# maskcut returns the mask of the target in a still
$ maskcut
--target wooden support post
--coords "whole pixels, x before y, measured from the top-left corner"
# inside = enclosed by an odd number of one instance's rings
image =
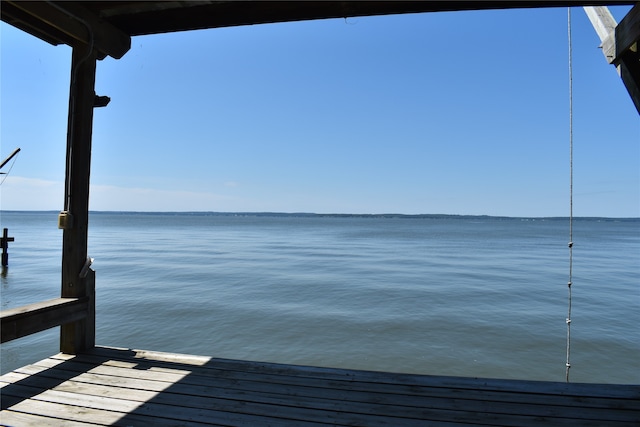
[[[62,353],[75,354],[95,347],[95,272],[89,268],[87,276],[82,281],[84,297],[88,298],[87,303],[87,315],[81,319],[62,325],[60,329],[61,330],[60,349]]]
[[[65,217],[63,237],[62,264],[62,284],[61,297],[90,298],[92,308],[94,303],[93,296],[96,276],[90,268],[84,278],[80,274],[87,260],[88,215],[89,199],[89,187],[93,114],[95,94],[94,90],[97,53],[92,46],[80,44],[73,47],[72,60],[67,145],[67,156],[65,198]],[[94,347],[95,343],[95,329],[94,314],[87,318],[61,326],[60,337],[60,350],[65,353],[75,354]],[[94,313],[94,308],[89,311]]]
[[[8,230],[9,229],[5,228],[3,230],[3,234],[1,239],[2,253],[2,257],[1,261],[2,267],[7,267],[8,265],[8,242],[13,242],[15,238],[11,237],[8,237]]]

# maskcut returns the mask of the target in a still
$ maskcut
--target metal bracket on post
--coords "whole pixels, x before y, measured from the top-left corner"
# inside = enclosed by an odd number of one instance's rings
[[[70,212],[66,211],[61,211],[58,217],[58,228],[64,230],[69,230],[74,227],[73,226],[73,216]]]
[[[79,274],[79,278],[83,279],[87,277],[88,272],[90,271],[90,267],[95,259],[88,257],[87,258]]]

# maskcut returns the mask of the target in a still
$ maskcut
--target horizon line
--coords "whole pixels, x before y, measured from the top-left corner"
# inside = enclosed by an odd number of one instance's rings
[[[493,215],[487,214],[459,214],[437,213],[425,213],[413,214],[388,212],[384,213],[346,213],[330,212],[324,213],[296,211],[287,212],[283,211],[201,211],[197,210],[191,211],[134,211],[112,210],[90,210],[89,213],[100,214],[187,214],[212,215],[277,216],[316,216],[349,217],[411,217],[415,218],[454,217],[502,218],[527,219],[570,219],[570,215],[528,216]],[[640,220],[640,216],[631,217],[627,216],[616,217],[608,216],[575,216],[574,214],[573,219],[617,219]],[[39,213],[54,212],[59,213],[60,211],[51,209],[37,210],[26,210],[14,209],[12,210],[0,210],[0,214],[4,212],[18,213],[22,212]]]

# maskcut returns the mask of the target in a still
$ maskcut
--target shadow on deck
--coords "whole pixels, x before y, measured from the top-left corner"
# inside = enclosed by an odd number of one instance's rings
[[[519,426],[535,425],[626,426],[640,424],[640,385],[568,384],[564,383],[429,376],[299,366],[231,360],[166,353],[97,347],[91,352],[76,356],[59,354],[0,377],[2,404],[0,423],[13,426],[48,425],[196,426],[211,425],[238,426],[303,426],[336,425],[386,426],[465,425]]]

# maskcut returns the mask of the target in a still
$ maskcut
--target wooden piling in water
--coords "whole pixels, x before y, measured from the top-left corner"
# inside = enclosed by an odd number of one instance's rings
[[[8,265],[8,242],[12,242],[14,241],[14,237],[8,237],[8,228],[4,228],[2,237],[1,241],[2,251],[2,256],[1,261],[2,267],[7,267]]]

